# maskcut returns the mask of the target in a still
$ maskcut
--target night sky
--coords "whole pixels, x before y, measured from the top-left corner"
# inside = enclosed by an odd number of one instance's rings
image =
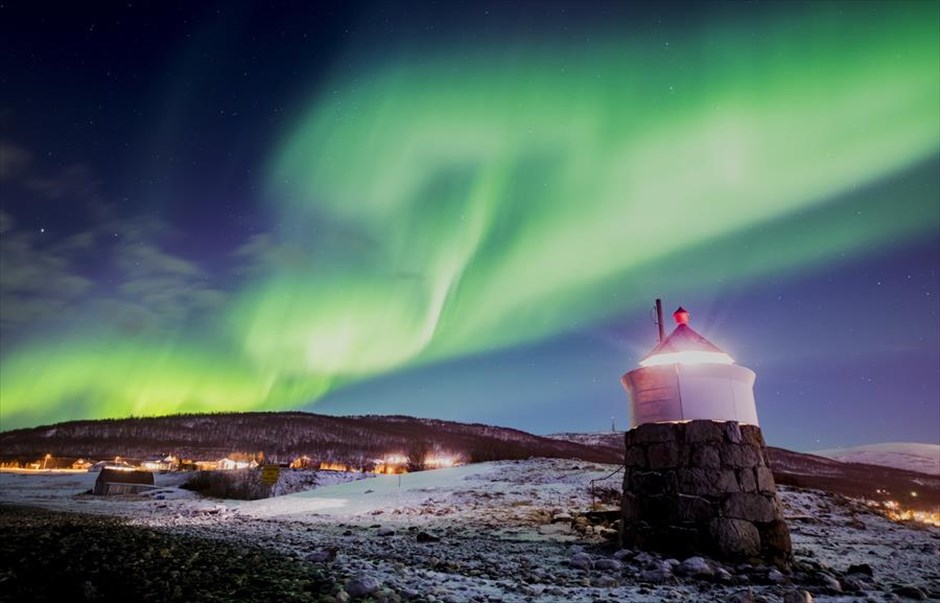
[[[0,429],[67,420],[186,412],[301,409],[336,414],[393,413],[512,426],[537,433],[603,430],[628,426],[627,403],[618,379],[657,343],[650,310],[656,296],[692,311],[692,326],[758,374],[755,397],[768,442],[800,451],[886,441],[940,442],[940,10],[938,2],[834,3],[500,3],[124,2],[54,3],[4,0],[0,7]]]

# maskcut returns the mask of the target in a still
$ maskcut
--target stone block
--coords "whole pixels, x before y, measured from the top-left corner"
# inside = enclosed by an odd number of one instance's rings
[[[724,556],[729,557],[746,558],[756,556],[760,553],[761,547],[760,533],[754,524],[745,520],[729,518],[715,518],[709,525],[709,532],[719,553]]]
[[[766,445],[761,430],[757,425],[741,425],[740,428],[743,444],[749,445],[763,449]]]
[[[650,444],[647,450],[648,464],[650,469],[654,470],[658,470],[678,467],[682,461],[681,456],[682,449],[680,443],[656,443]]]
[[[767,466],[760,466],[755,468],[755,473],[758,490],[763,493],[770,493],[772,494],[776,492],[775,482],[774,481],[772,471]]]
[[[742,492],[758,492],[757,482],[754,473],[754,469],[748,468],[743,468],[738,470],[737,471],[737,475],[739,487]]]
[[[629,445],[626,449],[625,462],[627,467],[640,468],[647,468],[647,464],[646,451],[644,447],[640,445]]]
[[[763,552],[766,558],[771,562],[784,564],[789,562],[792,556],[792,544],[789,531],[787,525],[781,518],[772,522],[758,526]]]
[[[685,436],[685,440],[691,443],[709,441],[721,441],[723,437],[722,427],[722,423],[709,420],[695,420],[686,424]]]
[[[678,503],[677,514],[680,521],[701,522],[706,521],[718,516],[717,508],[706,498],[698,496],[678,494]]]
[[[671,494],[667,495],[655,495],[642,497],[638,498],[641,517],[645,520],[654,525],[666,525],[678,522],[678,510],[677,499],[675,495]]]
[[[633,443],[675,442],[681,440],[681,436],[683,425],[678,423],[652,423],[640,425],[634,429]]]
[[[737,493],[729,495],[721,504],[721,516],[730,518],[747,520],[753,522],[764,523],[773,521],[779,518],[774,503],[774,499],[760,494],[752,493]]]
[[[635,520],[640,517],[640,509],[638,501],[635,495],[630,492],[624,492],[622,499],[621,509],[624,522]]]
[[[760,451],[752,446],[747,446],[736,444],[726,444],[720,447],[720,452],[723,465],[735,468],[750,468],[755,467],[761,464]]]
[[[724,439],[728,442],[738,444],[742,442],[742,435],[739,422],[734,421],[728,421],[723,424]]]
[[[760,449],[760,458],[761,460],[760,465],[770,467],[771,465],[768,449],[765,447]]]
[[[707,469],[719,469],[721,466],[721,461],[717,446],[706,444],[697,444],[692,449],[690,460],[691,467]]]
[[[650,471],[644,472],[634,471],[631,477],[631,490],[640,497],[661,495],[666,494],[675,494],[677,491],[677,481],[675,473],[668,471],[662,472]]]
[[[688,468],[676,470],[677,477],[678,491],[683,494],[702,496],[718,496],[728,493],[740,492],[734,469],[721,469],[713,470],[697,468]]]
[[[675,525],[668,526],[659,532],[658,537],[663,551],[680,558],[687,557],[696,553],[702,552],[703,546],[701,531],[693,526],[684,526]]]

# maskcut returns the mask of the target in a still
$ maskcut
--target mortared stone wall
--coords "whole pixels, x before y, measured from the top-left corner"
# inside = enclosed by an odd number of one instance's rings
[[[759,427],[730,421],[695,420],[690,422],[642,424],[626,433],[624,492],[622,503],[623,544],[683,556],[701,554],[724,559],[757,560],[783,565],[788,565],[792,555],[792,546],[768,460],[765,442]]]

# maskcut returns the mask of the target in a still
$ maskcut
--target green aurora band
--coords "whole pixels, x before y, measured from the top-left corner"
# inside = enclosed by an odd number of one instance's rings
[[[50,420],[191,411],[269,409],[306,404],[342,385],[407,367],[529,343],[584,327],[640,304],[650,292],[681,276],[691,288],[790,270],[936,229],[939,217],[932,191],[903,191],[911,197],[869,199],[849,222],[827,209],[834,200],[935,158],[940,146],[940,35],[934,4],[900,5],[879,15],[848,17],[821,9],[811,19],[700,27],[667,46],[637,37],[582,49],[541,44],[479,49],[458,55],[418,53],[333,78],[271,160],[268,183],[278,242],[297,251],[294,260],[271,263],[268,273],[236,290],[223,316],[200,333],[177,332],[161,340],[76,328],[54,341],[36,339],[3,357],[0,416],[3,429]],[[757,240],[766,244],[747,250],[738,243]]]

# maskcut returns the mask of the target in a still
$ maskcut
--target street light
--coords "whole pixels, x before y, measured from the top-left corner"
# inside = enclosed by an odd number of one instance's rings
[[[45,471],[48,460],[53,456],[49,453],[47,453],[44,458],[43,461],[42,469]]]

